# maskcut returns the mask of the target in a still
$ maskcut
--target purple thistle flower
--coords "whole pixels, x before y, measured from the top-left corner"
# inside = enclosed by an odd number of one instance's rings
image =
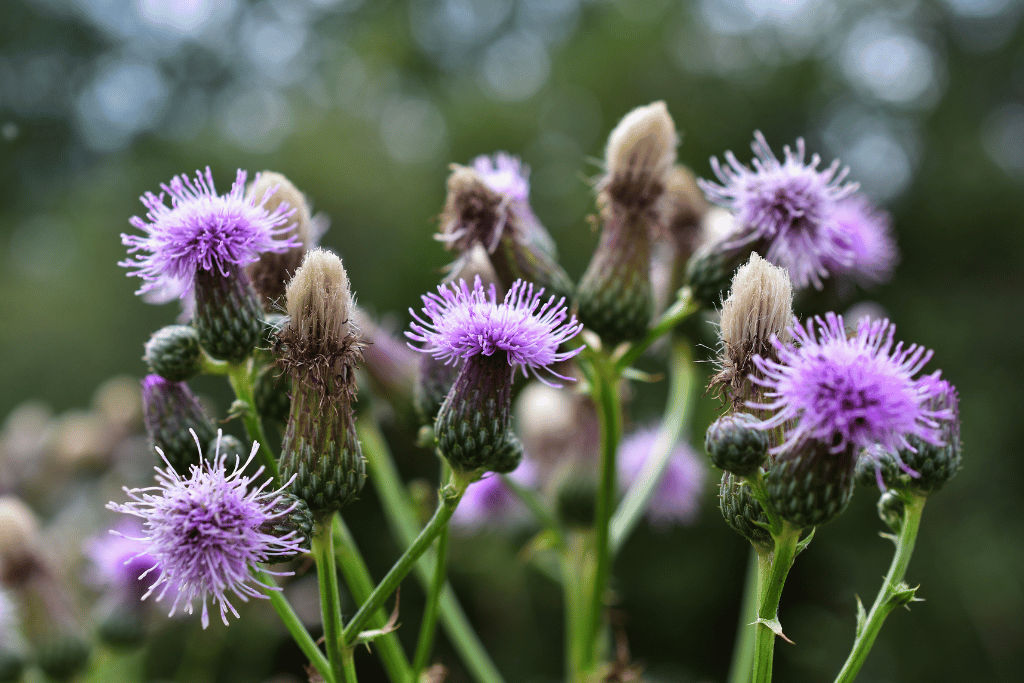
[[[514,282],[501,303],[497,302],[496,288],[492,283],[486,291],[477,276],[471,289],[464,279],[457,284],[438,286],[438,293],[423,295],[423,317],[410,308],[414,321],[405,335],[425,346],[413,348],[451,364],[479,355],[488,356],[505,351],[510,366],[520,366],[525,377],[530,373],[546,384],[557,386],[539,374],[542,369],[558,379],[572,381],[551,369],[550,365],[575,357],[583,348],[559,352],[559,345],[575,336],[583,327],[567,310],[564,297],[556,303],[553,296],[542,303],[543,288],[535,292],[533,284],[518,280]]]
[[[283,202],[271,212],[263,205],[274,192],[266,192],[257,204],[244,198],[246,172],[240,169],[230,191],[221,197],[216,194],[211,171],[208,166],[204,174],[198,171],[194,180],[184,175],[174,177],[169,184],[162,184],[159,196],[148,192],[140,198],[147,209],[146,220],[135,216],[130,219],[131,225],[144,232],[142,236],[122,234],[122,242],[134,256],[118,264],[134,271],[128,274],[145,280],[137,294],[147,294],[154,303],[191,295],[196,270],[217,271],[228,278],[232,266],[241,267],[258,260],[260,254],[266,252],[280,253],[301,245],[294,235],[281,239],[289,233],[288,219],[296,210]],[[165,202],[165,192],[172,199],[170,208]]]
[[[861,319],[853,336],[848,338],[842,317],[829,312],[824,319],[816,317],[804,326],[795,319],[790,329],[796,345],[784,344],[773,338],[779,362],[757,356],[753,359],[764,378],[752,373],[750,379],[766,388],[766,403],[747,403],[752,407],[776,412],[757,426],[768,430],[794,421],[783,444],[769,451],[776,455],[809,438],[827,445],[834,454],[851,447],[859,450],[878,445],[891,452],[903,448],[914,451],[907,437],[916,437],[929,444],[941,445],[941,421],[952,418],[951,410],[933,407],[932,401],[944,390],[945,382],[939,379],[940,371],[914,380],[915,376],[931,358],[933,352],[915,344],[894,343],[895,326],[887,320]]]
[[[507,197],[512,201],[520,203],[529,210],[528,200],[529,192],[529,167],[521,163],[520,159],[505,152],[498,152],[493,157],[486,155],[479,156],[473,160],[473,168],[489,188],[495,192]]]
[[[885,212],[878,209],[863,195],[856,194],[839,201],[835,208],[834,219],[839,226],[841,239],[852,256],[852,260],[848,262],[829,262],[826,267],[834,274],[848,275],[864,286],[889,281],[899,258],[899,252],[891,234],[890,218]]]
[[[488,527],[509,526],[528,518],[527,510],[516,495],[497,474],[490,474],[469,485],[451,519],[451,524],[455,529],[469,533],[478,532]],[[508,476],[523,487],[532,487],[536,485],[537,476],[536,467],[526,459]]]
[[[191,467],[188,479],[180,475],[171,467],[156,468],[158,486],[136,489],[123,488],[132,501],[124,504],[109,503],[106,508],[143,519],[144,527],[139,536],[126,538],[140,543],[144,553],[155,559],[161,573],[142,597],[147,598],[155,592],[158,602],[170,591],[174,595],[169,615],[174,615],[180,604],[191,615],[194,599],[202,599],[202,628],[209,624],[208,598],[218,603],[222,620],[227,625],[227,612],[239,616],[227,593],[232,593],[244,602],[250,597],[264,598],[263,590],[280,590],[254,580],[251,574],[258,564],[276,556],[288,556],[300,552],[302,539],[294,532],[277,537],[265,532],[264,525],[288,514],[292,509],[279,503],[284,488],[268,491],[269,479],[257,486],[249,487],[264,472],[261,466],[251,478],[242,474],[255,455],[259,445],[255,443],[246,463],[237,462],[233,471],[227,473],[225,457],[218,452],[212,464],[205,461]],[[267,571],[276,575],[288,574]]]
[[[712,169],[722,185],[702,179],[697,182],[711,201],[735,212],[739,230],[723,244],[727,250],[755,242],[768,261],[788,269],[795,286],[804,287],[810,284],[821,290],[824,280],[836,268],[848,269],[853,266],[855,256],[835,216],[837,203],[857,190],[858,184],[843,182],[849,171],[848,167],[841,168],[838,158],[824,170],[817,170],[822,158],[816,154],[805,164],[806,148],[803,138],[797,140],[795,153],[789,146],[784,147],[785,159],[781,163],[769,147],[762,133],[757,131],[751,147],[754,152],[753,169],[739,163],[733,152],[725,152],[726,167],[715,157],[711,158]]]
[[[707,471],[701,460],[687,443],[680,442],[670,456],[660,480],[648,504],[646,516],[655,527],[666,527],[674,523],[689,524],[695,521],[700,508]],[[622,441],[619,448],[617,461],[620,486],[624,489],[630,488],[642,474],[657,438],[658,428],[646,428],[633,433]]]
[[[160,571],[156,559],[147,553],[147,545],[138,537],[143,531],[143,523],[138,518],[123,518],[113,529],[92,539],[86,546],[86,554],[92,565],[92,570],[88,577],[93,585],[120,595],[134,595],[136,599],[140,599],[148,585],[143,588],[142,577],[148,577],[151,581],[158,578]]]

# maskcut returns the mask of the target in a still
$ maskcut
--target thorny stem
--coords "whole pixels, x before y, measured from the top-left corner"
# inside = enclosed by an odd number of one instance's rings
[[[470,481],[467,476],[453,473],[450,483],[440,491],[440,502],[432,518],[381,581],[344,629],[343,638],[346,645],[353,644],[365,624],[374,613],[383,606],[384,602],[394,591],[424,553],[447,525]]]
[[[694,381],[692,354],[687,343],[677,339],[673,344],[669,367],[670,383],[668,403],[650,454],[635,481],[622,500],[611,521],[611,553],[615,555],[639,521],[660,481],[673,451],[689,421],[689,417]]]
[[[895,539],[896,551],[882,586],[871,609],[863,623],[858,625],[857,635],[851,652],[836,680],[836,683],[853,683],[867,657],[885,619],[892,610],[913,600],[914,590],[902,583],[914,549],[926,499],[924,495],[911,493],[904,497],[905,510],[900,531]]]
[[[784,522],[781,533],[773,535],[775,542],[774,550],[770,555],[766,554],[760,556],[761,565],[759,573],[760,581],[753,663],[753,683],[770,683],[772,675],[773,654],[776,635],[781,633],[781,627],[778,620],[778,607],[786,578],[795,558],[801,529]]]
[[[266,591],[271,604],[296,643],[319,673],[327,683],[336,683],[330,664],[281,591],[274,589],[276,585],[274,580],[268,573],[258,569],[255,573],[259,581],[272,589]]]
[[[273,477],[275,486],[281,486],[280,474],[277,461],[274,452],[271,448],[255,406],[253,374],[251,359],[243,363],[228,366],[228,378],[238,400],[243,404],[242,417],[247,433],[250,439],[259,443],[260,447],[257,454],[260,462],[268,473]]]
[[[365,602],[375,588],[370,573],[346,524],[340,514],[333,517],[332,532],[337,562],[354,599],[359,604]],[[374,646],[390,680],[394,683],[403,683],[410,679],[410,664],[394,631],[380,634],[374,641]],[[387,618],[383,610],[379,610],[369,623],[372,628],[381,628],[386,624]]]
[[[367,418],[361,418],[357,423],[357,429],[369,470],[369,478],[383,504],[384,513],[393,534],[405,545],[410,545],[419,533],[420,525],[404,484],[400,477],[383,436],[374,422]],[[442,623],[454,648],[458,651],[470,674],[477,683],[504,683],[502,676],[487,653],[467,618],[451,586],[446,583],[440,597],[439,607]],[[416,566],[416,573],[425,590],[429,590],[435,560],[431,550],[427,550]]]

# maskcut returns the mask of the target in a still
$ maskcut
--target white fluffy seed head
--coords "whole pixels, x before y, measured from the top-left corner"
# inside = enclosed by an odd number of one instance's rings
[[[290,329],[296,339],[314,346],[336,348],[357,331],[352,318],[354,304],[347,275],[340,258],[332,252],[318,248],[307,253],[301,265],[286,288],[286,307],[290,320]]]
[[[666,180],[676,160],[676,148],[678,141],[675,125],[663,100],[639,107],[626,114],[610,134],[605,153],[606,166],[609,176],[649,176],[662,182]]]
[[[726,354],[737,353],[744,357],[761,352],[770,347],[769,342],[773,334],[782,339],[792,320],[792,287],[787,270],[771,264],[754,252],[747,263],[740,267],[733,278],[731,290],[722,307],[720,334]]]

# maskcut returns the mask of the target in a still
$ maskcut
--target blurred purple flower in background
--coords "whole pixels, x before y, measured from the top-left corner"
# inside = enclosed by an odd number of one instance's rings
[[[515,494],[504,482],[501,476],[491,473],[469,486],[451,519],[452,527],[463,533],[477,533],[488,528],[508,528],[527,521],[531,518],[527,509]],[[516,469],[507,476],[521,486],[529,488],[537,486],[537,475],[535,466],[529,461],[524,459]]]
[[[664,471],[647,507],[646,516],[654,527],[665,528],[674,523],[689,524],[695,521],[700,509],[707,472],[702,460],[687,443],[680,442],[670,456]],[[640,429],[624,438],[619,448],[617,463],[620,486],[625,489],[631,487],[640,475],[652,451],[658,432],[657,427]]]

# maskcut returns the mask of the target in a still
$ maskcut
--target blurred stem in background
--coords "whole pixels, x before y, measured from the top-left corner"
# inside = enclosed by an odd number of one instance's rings
[[[853,683],[868,655],[886,617],[897,606],[906,606],[915,599],[916,588],[910,588],[903,580],[913,552],[927,496],[917,493],[903,492],[904,513],[898,537],[888,536],[896,544],[896,550],[889,570],[869,613],[865,617],[862,606],[858,601],[858,621],[855,641],[851,652],[840,673],[836,679],[836,683]]]

